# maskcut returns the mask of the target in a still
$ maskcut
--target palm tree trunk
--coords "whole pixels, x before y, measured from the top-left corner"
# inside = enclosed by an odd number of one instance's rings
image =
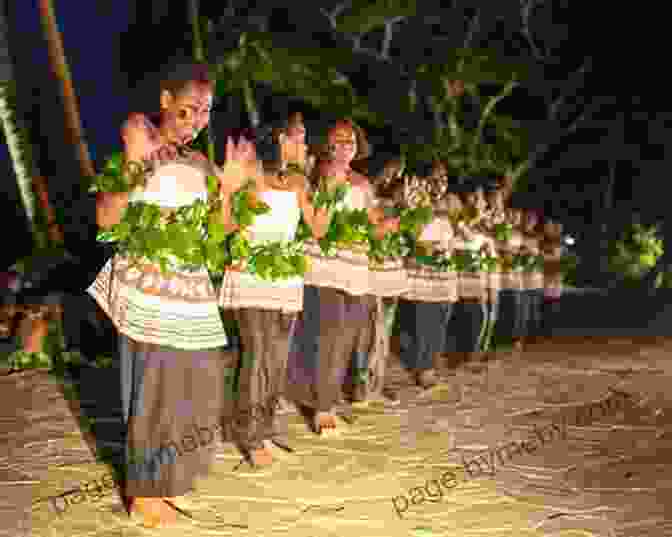
[[[5,9],[4,2],[0,2],[0,118],[12,161],[20,193],[38,251],[47,246],[51,242],[59,242],[62,238],[59,228],[54,225],[54,212],[49,204],[45,180],[38,173],[30,151],[31,147],[29,138],[17,112],[16,93],[13,64],[9,52],[9,44],[4,17]],[[29,305],[22,308],[26,314],[20,325],[20,337],[22,341],[23,350],[27,352],[36,352],[42,349],[44,340],[47,334],[48,321],[39,315],[35,316],[30,314],[33,307]]]
[[[0,119],[16,177],[19,192],[30,227],[36,241],[40,243],[44,237],[37,228],[35,216],[36,210],[36,200],[32,185],[32,160],[28,152],[29,146],[20,126],[17,121],[16,102],[16,97],[13,62],[10,53],[4,0],[0,0]]]
[[[39,6],[40,16],[44,34],[47,42],[51,69],[55,77],[59,80],[65,115],[66,127],[66,135],[76,150],[76,154],[83,177],[93,177],[95,172],[82,131],[76,95],[73,86],[70,72],[64,52],[61,36],[56,19],[52,0],[39,0]]]
[[[191,22],[193,38],[193,51],[194,57],[197,61],[201,62],[205,61],[205,51],[200,31],[199,16],[199,0],[189,0],[189,13]],[[209,160],[214,163],[215,154],[214,153],[214,145],[210,136],[210,130],[206,131],[207,141],[207,151]]]

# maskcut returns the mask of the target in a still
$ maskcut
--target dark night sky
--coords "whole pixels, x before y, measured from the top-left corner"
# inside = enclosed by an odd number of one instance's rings
[[[183,30],[188,28],[180,3],[166,3],[160,16],[161,30],[173,29],[170,44],[163,43],[159,35],[137,25],[127,34],[129,25],[137,18],[151,23],[150,1],[138,6],[137,13],[132,11],[130,2],[103,0],[89,2],[71,1],[57,2],[56,10],[79,101],[82,124],[92,157],[98,161],[119,147],[118,127],[131,106],[127,84],[142,77],[145,65],[157,65],[177,48],[186,46]],[[578,98],[588,102],[596,94],[626,96],[651,93],[648,72],[635,57],[651,43],[621,32],[614,22],[618,19],[612,11],[608,19],[574,3],[558,2],[558,8],[550,15],[553,21],[551,38],[561,47],[567,64],[578,65],[584,55],[590,54],[596,57],[596,66],[587,87],[579,92]],[[78,180],[76,170],[54,168],[56,152],[66,150],[51,141],[62,137],[62,118],[50,117],[42,103],[51,103],[57,98],[56,87],[49,78],[46,49],[42,40],[37,8],[34,2],[14,2],[10,19],[11,26],[21,30],[12,35],[14,49],[19,51],[21,65],[18,70],[23,94],[34,95],[32,118],[38,126],[39,143],[47,148],[41,157],[40,165],[61,205],[69,210],[75,205],[68,200],[78,197],[73,191]],[[538,195],[546,199],[551,212],[591,213],[588,194],[607,168],[604,163],[594,162],[585,169],[572,168],[570,163],[544,177],[545,192]],[[501,107],[501,111],[522,118],[535,119],[543,113],[543,102],[521,91]],[[569,137],[549,154],[544,165],[545,170],[571,148],[589,147],[604,135],[598,131],[588,130]],[[626,158],[618,170],[625,178],[617,182],[617,199],[628,200],[633,196],[630,178],[642,173]],[[16,221],[18,195],[13,187],[7,187],[1,211],[7,225]],[[647,121],[628,122],[628,137],[636,142],[647,139]],[[660,159],[663,147],[652,143],[643,154],[649,169]],[[11,177],[7,153],[4,147],[0,152],[5,177]],[[291,21],[279,10],[272,23],[290,26]],[[235,119],[219,109],[216,125]],[[4,266],[15,253],[12,248],[6,248],[0,261]],[[204,12],[214,15],[221,6],[204,3]],[[90,212],[73,217],[73,225],[92,216]],[[618,106],[627,108],[631,105],[623,100]],[[573,197],[572,208],[564,201]],[[267,101],[265,109],[274,106]]]

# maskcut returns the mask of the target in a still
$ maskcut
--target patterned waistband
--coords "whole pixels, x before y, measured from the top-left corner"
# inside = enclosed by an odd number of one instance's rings
[[[238,271],[229,271],[224,276],[219,293],[219,305],[226,309],[238,309],[255,308],[288,313],[297,313],[303,310],[303,282],[289,281],[284,284],[277,282],[265,282],[246,273]]]
[[[137,341],[171,346],[182,349],[199,349],[216,348],[225,345],[227,341],[217,305],[216,295],[207,274],[179,275],[173,278],[166,278],[159,273],[130,268],[125,260],[117,258],[106,264],[88,291],[110,318],[119,332]]]

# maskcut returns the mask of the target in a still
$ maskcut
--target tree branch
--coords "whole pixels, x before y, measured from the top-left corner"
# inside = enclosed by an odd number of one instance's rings
[[[574,94],[576,90],[583,85],[585,75],[592,62],[592,57],[588,57],[584,62],[580,68],[571,75],[564,92],[549,106],[549,120],[556,120],[559,107],[565,102],[567,97]]]
[[[480,25],[480,11],[477,11],[473,18],[471,19],[464,42],[463,49],[467,49],[470,47],[474,37]],[[460,73],[464,67],[465,59],[463,56],[459,61],[457,67],[457,72]]]
[[[520,0],[521,6],[522,32],[523,36],[525,37],[530,47],[535,58],[543,63],[547,60],[547,56],[542,53],[535,43],[530,30],[530,19],[532,11],[537,4],[537,2],[541,2],[544,0]]]

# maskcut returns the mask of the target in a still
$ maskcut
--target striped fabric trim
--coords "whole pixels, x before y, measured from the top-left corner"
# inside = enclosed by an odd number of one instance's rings
[[[494,303],[498,301],[499,292],[502,288],[502,274],[499,272],[488,272],[486,278],[487,278],[486,282],[487,288],[488,300],[490,303]]]
[[[450,271],[441,272],[421,264],[417,263],[414,259],[410,258],[406,262],[407,272],[408,289],[402,296],[406,299],[413,301],[424,302],[439,302],[441,303],[458,301],[458,272]]]
[[[522,284],[524,289],[542,289],[544,286],[544,272],[522,272]]]
[[[305,242],[305,252],[309,262],[309,267],[304,277],[305,284],[320,287],[326,287],[338,289],[355,296],[371,294],[371,288],[368,253],[368,249],[364,247],[355,249],[340,249],[333,257],[328,257],[322,254],[319,244],[315,241],[310,240]]]
[[[522,290],[522,273],[515,271],[509,271],[507,272],[502,272],[500,278],[500,288],[503,290]]]
[[[458,272],[458,293],[459,299],[480,300],[478,301],[487,302],[487,273],[483,272],[470,273],[468,272]]]
[[[406,292],[409,288],[408,278],[405,264],[403,258],[390,258],[379,264],[373,265],[369,264],[369,274],[370,294],[381,297],[397,297]]]
[[[119,332],[136,341],[170,346],[181,349],[190,350],[214,348],[226,345],[227,340],[219,313],[214,290],[210,284],[207,298],[193,297],[189,300],[146,293],[136,285],[130,285],[112,269],[112,260],[109,260],[92,285],[87,290],[109,317]],[[177,278],[191,278],[193,274],[178,274]],[[115,258],[115,265],[121,259]],[[196,273],[196,278],[202,274]]]
[[[219,305],[226,309],[237,309],[254,308],[291,313],[297,313],[303,310],[303,279],[297,278],[282,282],[267,282],[246,273],[237,271],[228,271],[224,277],[219,294]]]

